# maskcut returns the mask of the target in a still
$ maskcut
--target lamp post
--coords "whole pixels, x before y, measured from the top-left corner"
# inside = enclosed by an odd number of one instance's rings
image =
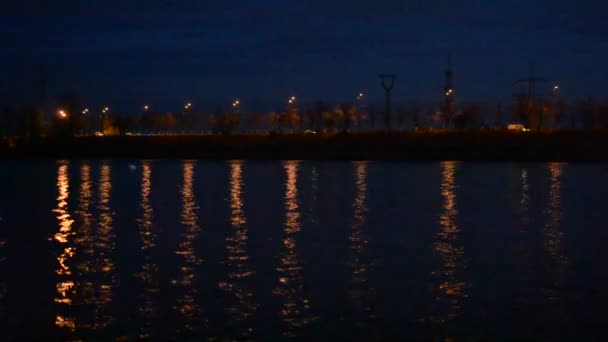
[[[293,116],[297,115],[296,112],[296,102],[297,100],[295,96],[292,96],[288,98],[285,120],[290,129],[292,130],[294,129],[293,124],[294,118]]]
[[[356,98],[356,106],[357,124],[357,128],[360,132],[362,127],[361,122],[362,113],[363,107],[363,103],[365,96],[364,92],[359,92]]]
[[[100,114],[100,131],[103,135],[104,128],[103,123],[104,118],[110,110],[107,106],[103,108]]]
[[[83,118],[83,121],[84,125],[81,131],[82,136],[83,135],[87,135],[88,133],[88,123],[86,120],[86,118]],[[89,113],[89,109],[88,108],[84,108],[81,112],[83,116],[85,116]]]
[[[231,130],[235,128],[236,127],[240,126],[240,110],[239,112],[240,106],[240,101],[239,99],[235,99],[232,103],[232,115],[231,115],[226,119],[228,119],[228,123],[231,128]]]

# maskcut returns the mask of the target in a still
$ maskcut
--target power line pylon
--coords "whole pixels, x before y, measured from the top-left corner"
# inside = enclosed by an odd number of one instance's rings
[[[392,108],[391,93],[393,88],[394,88],[396,76],[395,74],[380,74],[379,76],[382,82],[381,84],[385,92],[386,99],[385,110],[385,125],[388,130],[390,130],[391,122]]]
[[[528,90],[527,88],[526,109],[528,117],[536,114],[537,107],[536,96],[536,87],[537,83],[542,82],[548,82],[545,78],[535,76],[534,68],[532,64],[530,64],[529,71],[529,75],[525,78],[520,79],[514,82],[516,84],[520,84],[524,83],[527,84]],[[539,121],[538,128],[542,128],[543,124],[543,120],[542,109],[540,114],[539,112]]]
[[[452,61],[451,54],[448,54],[448,62],[446,70],[444,73],[445,75],[445,82],[443,87],[444,93],[443,109],[444,121],[444,128],[448,128],[452,120],[454,113],[455,105],[453,80],[454,74],[452,66]]]

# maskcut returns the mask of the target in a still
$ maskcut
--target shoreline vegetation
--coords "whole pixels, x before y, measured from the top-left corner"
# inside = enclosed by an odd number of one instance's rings
[[[608,130],[569,130],[526,132],[494,131],[461,131],[448,130],[442,131],[407,132],[364,132],[305,134],[236,134],[132,136],[91,136],[31,139],[5,136],[0,143],[0,159],[60,159],[64,158],[87,159],[168,159],[241,160],[384,160],[427,161],[450,160],[477,161],[608,161]]]

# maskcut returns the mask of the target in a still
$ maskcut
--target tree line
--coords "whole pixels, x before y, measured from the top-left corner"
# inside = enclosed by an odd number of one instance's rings
[[[106,135],[137,134],[190,134],[209,133],[226,134],[246,132],[274,132],[293,133],[309,131],[323,132],[391,130],[401,131],[437,129],[504,129],[507,123],[518,122],[533,130],[556,129],[608,129],[608,104],[590,99],[567,103],[561,98],[533,101],[523,96],[516,97],[510,106],[484,103],[460,103],[452,114],[442,113],[436,105],[426,105],[414,102],[397,106],[388,117],[383,106],[374,104],[365,105],[355,101],[333,104],[326,102],[319,102],[301,107],[290,105],[267,112],[243,112],[237,107],[218,108],[211,112],[200,111],[193,107],[184,108],[178,111],[166,112],[143,109],[137,113],[122,113],[112,110],[105,112],[83,112],[83,107],[77,96],[67,93],[56,98],[56,107],[52,111],[43,105],[29,105],[18,108],[5,107],[0,110],[0,135],[13,135],[26,137],[88,135],[99,133]]]

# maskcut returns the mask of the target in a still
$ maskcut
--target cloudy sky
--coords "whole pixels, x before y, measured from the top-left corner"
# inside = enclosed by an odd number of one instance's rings
[[[35,72],[42,63],[49,66],[49,90],[52,95],[71,90],[92,106],[111,105],[128,111],[145,103],[168,110],[188,101],[205,106],[215,106],[238,96],[242,103],[254,106],[282,103],[288,96],[295,95],[304,102],[320,100],[345,102],[363,90],[372,101],[381,99],[382,92],[377,75],[382,71],[398,74],[394,97],[397,102],[419,101],[431,102],[440,100],[442,77],[449,51],[453,53],[457,101],[509,101],[518,89],[512,82],[527,75],[530,63],[550,84],[559,83],[564,94],[571,98],[587,97],[607,98],[608,64],[608,3],[604,1],[526,0],[500,1],[447,1],[441,0],[407,1],[356,0],[344,1],[318,0],[215,1],[65,0],[19,0],[0,3],[0,104],[23,101],[34,96]],[[541,84],[541,93],[551,87]]]

